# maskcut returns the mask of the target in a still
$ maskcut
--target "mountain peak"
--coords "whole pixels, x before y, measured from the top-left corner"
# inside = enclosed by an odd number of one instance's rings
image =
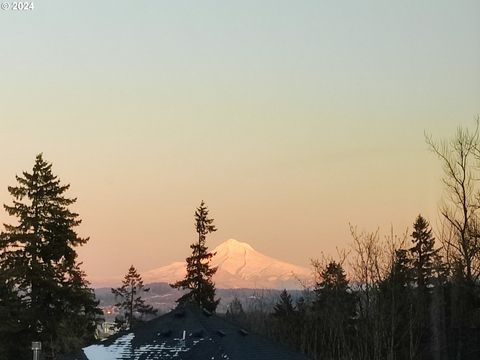
[[[218,245],[213,251],[216,252],[220,252],[224,250],[228,250],[234,252],[254,251],[253,247],[251,247],[248,243],[239,241],[231,238]]]
[[[211,265],[218,268],[213,279],[217,287],[222,288],[275,288],[280,289],[287,288],[299,288],[299,283],[297,279],[307,280],[310,276],[310,270],[305,268],[284,262],[265,255],[257,251],[247,243],[239,241],[235,239],[228,239],[212,250],[215,254],[211,260]],[[147,282],[172,282],[180,280],[185,276],[186,270],[186,266],[185,262],[178,262],[170,265],[151,270],[143,274],[143,279]]]

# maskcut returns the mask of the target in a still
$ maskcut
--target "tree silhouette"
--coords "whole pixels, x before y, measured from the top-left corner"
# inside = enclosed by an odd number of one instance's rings
[[[16,225],[5,224],[5,231],[1,234],[0,253],[0,270],[18,292],[29,331],[26,339],[42,341],[45,355],[53,359],[57,353],[79,347],[93,338],[100,311],[92,289],[88,287],[84,272],[80,269],[75,248],[86,243],[88,238],[80,238],[74,230],[81,222],[76,213],[70,211],[68,207],[75,203],[76,199],[68,198],[64,195],[71,185],[62,185],[59,179],[52,172],[52,165],[43,160],[42,154],[38,154],[32,172],[23,172],[22,176],[16,176],[17,186],[8,187],[8,191],[13,197],[13,204],[4,206],[9,215],[17,218]]]
[[[325,347],[328,343],[329,352],[324,355],[333,358],[341,358],[341,353],[347,353],[350,351],[348,341],[351,340],[351,333],[353,330],[352,321],[355,316],[356,300],[355,295],[349,290],[349,284],[342,266],[339,262],[330,261],[323,270],[320,275],[320,280],[316,285],[315,290],[316,298],[314,302],[314,312],[316,320],[319,324],[314,326],[321,328],[315,330],[320,336],[319,342]]]
[[[140,319],[136,317],[135,314],[139,314],[140,318],[145,315],[150,314],[156,314],[157,310],[150,305],[146,305],[140,294],[143,292],[149,292],[149,288],[144,287],[143,280],[132,264],[122,282],[122,286],[118,288],[112,288],[111,290],[117,300],[118,297],[121,301],[114,305],[123,310],[123,313],[125,317],[125,321],[121,321],[117,318],[117,326],[122,327],[130,328]]]
[[[433,281],[433,275],[435,271],[435,257],[438,251],[434,249],[435,244],[435,240],[433,236],[428,222],[419,214],[414,224],[414,230],[411,236],[412,236],[413,247],[410,248],[410,252],[412,257],[412,263],[414,279],[421,291],[425,291],[428,285],[432,285]]]
[[[480,118],[477,117],[476,126],[473,131],[460,127],[451,139],[435,142],[430,136],[426,136],[426,141],[430,148],[438,157],[442,165],[444,174],[442,180],[448,195],[440,210],[445,221],[453,236],[449,236],[444,239],[444,245],[454,263],[455,271],[460,271],[460,275],[464,278],[468,286],[473,286],[480,277],[480,237],[479,233],[480,213],[478,178],[479,170],[477,165],[480,158],[480,136],[479,132]]]
[[[294,312],[294,307],[292,299],[290,294],[285,289],[281,292],[279,300],[274,307],[273,311],[273,315],[278,318],[281,319],[286,319],[290,317]]]
[[[206,235],[217,230],[213,223],[213,219],[208,216],[209,212],[203,200],[195,213],[195,228],[198,235],[198,240],[191,245],[192,255],[186,259],[187,265],[187,273],[186,278],[171,285],[172,287],[187,290],[189,291],[177,300],[180,305],[188,303],[194,303],[204,308],[209,311],[215,311],[219,301],[215,299],[215,286],[212,280],[213,276],[218,269],[210,266],[210,261],[214,254],[208,251],[206,244]]]
[[[385,279],[379,283],[378,302],[378,307],[374,308],[375,312],[374,314],[375,319],[379,324],[377,332],[384,336],[385,349],[388,354],[388,359],[408,359],[417,347],[417,339],[412,335],[417,334],[418,325],[411,306],[413,302],[412,287],[413,276],[411,266],[411,261],[408,250],[399,248],[394,250],[393,259],[390,269]]]
[[[439,289],[435,289],[438,299],[439,309],[446,303],[446,316],[445,324],[448,324],[449,358],[467,358],[472,354],[476,355],[480,352],[478,344],[478,334],[480,330],[480,321],[477,314],[480,304],[479,287],[480,267],[480,187],[478,182],[480,171],[478,165],[480,158],[480,117],[476,116],[476,125],[473,130],[467,128],[459,127],[453,137],[439,141],[434,141],[431,136],[426,136],[426,141],[430,148],[437,156],[443,166],[443,176],[442,180],[447,194],[440,210],[444,221],[440,239],[442,243],[451,279],[450,285],[439,293]],[[441,292],[445,291],[445,297]]]

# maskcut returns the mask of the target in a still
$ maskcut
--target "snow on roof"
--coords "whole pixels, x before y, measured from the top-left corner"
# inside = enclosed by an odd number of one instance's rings
[[[209,315],[197,307],[190,306],[182,310],[178,309],[150,321],[130,331],[117,334],[103,341],[87,347],[80,353],[67,355],[61,359],[70,360],[78,359],[87,360],[145,360],[168,359],[189,360],[193,359],[216,360],[271,360],[306,360],[305,356],[286,347],[268,340],[255,334],[251,334],[237,326],[213,314]]]

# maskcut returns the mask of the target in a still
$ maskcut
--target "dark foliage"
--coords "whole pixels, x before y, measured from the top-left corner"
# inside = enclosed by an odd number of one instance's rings
[[[276,305],[274,306],[273,313],[274,316],[279,319],[288,319],[294,312],[294,307],[291,295],[288,293],[286,289],[285,289],[280,293],[280,298]]]
[[[412,236],[413,245],[410,249],[412,266],[414,276],[414,280],[419,290],[425,293],[428,287],[433,285],[435,269],[435,262],[438,251],[434,249],[435,241],[428,223],[420,214],[413,225],[414,229]]]
[[[195,213],[195,228],[198,235],[198,240],[191,245],[192,255],[186,259],[187,265],[187,273],[185,279],[171,285],[173,287],[189,291],[177,300],[178,304],[194,303],[204,308],[209,311],[215,311],[220,300],[215,299],[215,287],[212,278],[217,269],[210,266],[210,261],[214,254],[208,251],[206,244],[206,235],[217,230],[213,223],[213,219],[208,216],[209,212],[203,200]]]
[[[245,316],[245,312],[243,308],[243,306],[240,300],[236,297],[234,297],[234,298],[229,305],[227,309],[226,316],[227,318],[236,320],[240,320],[244,318]]]
[[[0,360],[17,359],[25,358],[27,355],[28,344],[25,338],[28,333],[28,329],[26,324],[26,320],[24,316],[24,308],[19,295],[12,287],[7,279],[0,272]]]
[[[462,269],[450,272],[446,269],[455,267],[439,255],[427,221],[420,216],[415,221],[411,247],[399,247],[393,250],[388,268],[367,286],[362,283],[349,282],[341,265],[337,262],[331,261],[322,266],[317,265],[316,269],[318,280],[313,290],[306,290],[303,297],[294,302],[288,292],[284,290],[271,312],[260,306],[249,308],[240,316],[229,316],[232,320],[253,331],[262,333],[303,352],[313,359],[384,360],[405,359],[416,360],[478,359],[480,355],[480,288],[477,284],[473,286],[464,276]],[[380,256],[372,247],[369,256]],[[365,258],[364,264],[380,265]],[[387,247],[377,247],[387,255]]]
[[[70,211],[69,207],[77,200],[68,198],[63,195],[69,189],[69,185],[62,185],[60,181],[52,172],[52,165],[44,161],[41,153],[36,159],[32,172],[26,172],[16,178],[18,185],[7,188],[13,198],[13,204],[4,206],[8,214],[16,218],[17,223],[13,225],[5,224],[5,231],[1,234],[0,253],[0,270],[7,283],[2,290],[2,300],[7,311],[11,313],[17,321],[9,326],[8,321],[3,324],[10,327],[8,333],[12,336],[20,332],[22,336],[21,340],[28,344],[33,340],[42,341],[44,352],[47,358],[55,358],[56,354],[77,348],[93,340],[98,317],[101,313],[93,292],[85,278],[84,272],[80,269],[75,248],[86,243],[88,238],[80,238],[74,230],[81,222],[76,213]],[[17,343],[18,348],[25,348]]]
[[[116,323],[119,328],[131,328],[138,322],[140,322],[145,315],[154,315],[158,312],[150,305],[145,304],[145,300],[139,295],[143,292],[149,292],[149,288],[144,287],[143,280],[132,264],[122,282],[122,286],[118,288],[112,288],[111,290],[116,299],[120,299],[120,301],[115,304],[123,313],[123,319],[117,318]]]

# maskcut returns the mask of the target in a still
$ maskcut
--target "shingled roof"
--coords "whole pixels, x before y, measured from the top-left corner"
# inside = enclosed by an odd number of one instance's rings
[[[255,334],[250,333],[218,316],[199,309],[195,307],[187,307],[183,309],[177,309],[150,321],[143,325],[130,331],[124,331],[103,341],[84,348],[79,353],[66,356],[61,360],[152,360],[156,359],[207,360],[307,360],[306,356]]]

